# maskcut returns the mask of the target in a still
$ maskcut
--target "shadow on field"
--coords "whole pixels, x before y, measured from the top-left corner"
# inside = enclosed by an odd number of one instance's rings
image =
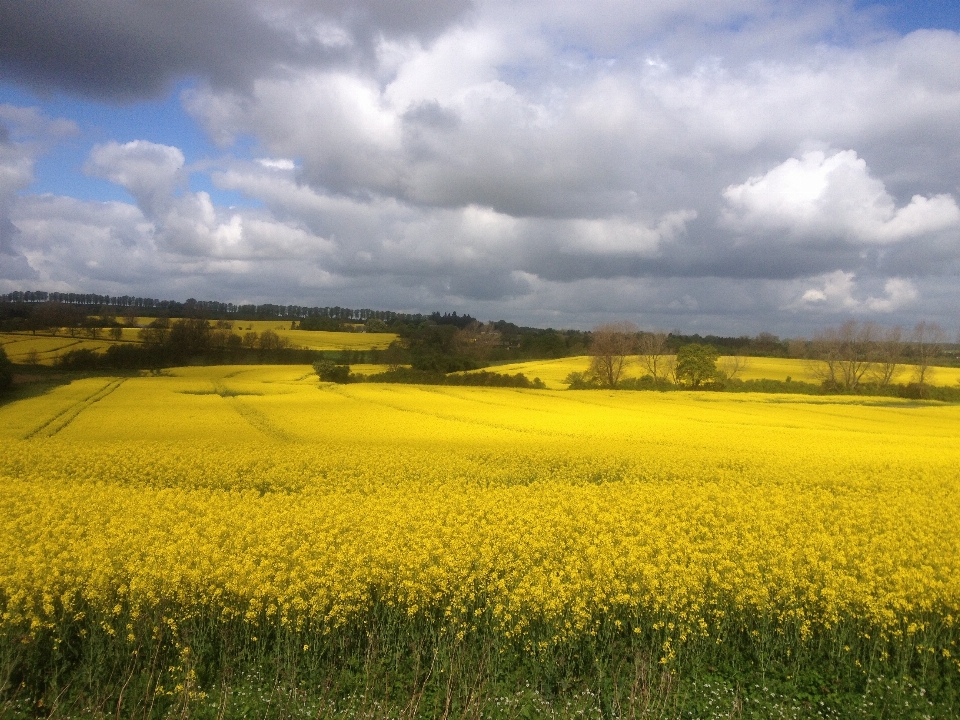
[[[56,368],[46,366],[13,364],[13,385],[5,392],[0,392],[0,407],[20,401],[42,396],[62,386],[67,385],[76,380],[97,377],[134,377],[139,376],[140,372],[111,371],[113,372],[66,371]]]

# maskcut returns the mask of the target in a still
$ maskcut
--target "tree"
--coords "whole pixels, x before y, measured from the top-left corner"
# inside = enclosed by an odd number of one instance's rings
[[[826,384],[839,389],[856,390],[866,373],[871,370],[874,362],[874,347],[878,332],[877,326],[872,323],[850,320],[835,328],[830,328],[817,334],[811,344],[811,356],[817,363],[813,368],[814,373]]]
[[[143,343],[149,346],[158,347],[164,344],[169,334],[169,320],[166,318],[155,318],[148,326],[143,328],[139,331],[138,336]]]
[[[109,332],[112,339],[118,341],[122,339],[122,326],[118,325],[115,325],[111,327]]]
[[[376,318],[369,318],[364,324],[364,331],[368,333],[385,333],[390,332],[389,328],[383,320]]]
[[[253,349],[257,347],[259,342],[259,335],[254,331],[248,331],[242,336],[241,342],[243,347],[249,349]]]
[[[210,349],[212,328],[207,320],[198,318],[185,318],[177,321],[171,326],[169,335],[167,339],[167,345],[175,356],[181,359],[202,355]]]
[[[277,333],[268,329],[260,333],[258,344],[259,349],[267,351],[279,350],[281,346],[281,338]]]
[[[655,382],[668,378],[672,368],[669,359],[668,333],[662,329],[653,331],[641,333],[638,343],[638,350],[639,360],[642,366],[653,378]]]
[[[902,329],[899,325],[882,331],[881,337],[875,343],[874,356],[874,366],[870,376],[873,381],[882,387],[887,387],[891,382],[903,360],[904,344],[902,340]]]
[[[748,358],[744,355],[740,353],[742,350],[735,354],[724,357],[721,363],[721,368],[728,379],[734,379],[737,375],[746,370],[749,364]]]
[[[680,347],[677,353],[675,375],[680,382],[689,382],[692,387],[699,388],[702,383],[717,378],[717,370],[716,365],[719,355],[716,349],[711,345],[703,345],[694,343]]]
[[[946,335],[942,328],[936,323],[921,321],[915,326],[911,335],[912,350],[915,360],[915,381],[922,388],[930,379],[932,372],[931,366],[942,353]]]
[[[630,357],[635,351],[637,330],[636,326],[628,322],[599,325],[592,331],[592,339],[589,351],[592,356],[591,371],[603,387],[614,388],[620,380],[624,370],[630,362]]]
[[[476,320],[455,332],[453,338],[453,350],[455,354],[481,360],[487,359],[495,348],[500,344],[501,336],[492,323],[484,325]]]
[[[137,319],[136,308],[132,306],[128,306],[124,311],[122,315],[123,319],[123,324],[129,327],[137,327]]]
[[[389,370],[395,372],[407,361],[407,354],[402,342],[398,340],[394,340],[390,344],[381,354],[381,359],[383,363],[387,365]]]
[[[11,387],[13,383],[13,366],[4,349],[0,346],[0,392],[4,391]]]
[[[344,383],[349,382],[350,376],[350,369],[349,365],[339,365],[329,360],[321,360],[312,365],[320,380],[325,382]]]

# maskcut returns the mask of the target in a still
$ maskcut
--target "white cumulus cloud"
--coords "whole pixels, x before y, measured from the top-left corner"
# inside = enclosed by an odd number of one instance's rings
[[[809,309],[813,308],[833,313],[892,313],[914,302],[918,296],[917,289],[909,279],[899,278],[890,278],[886,280],[882,296],[872,296],[860,297],[854,273],[838,270],[826,274],[815,280],[816,285],[805,290],[797,301],[792,304],[793,309]]]
[[[801,157],[789,159],[760,176],[751,177],[744,183],[727,187],[722,194],[728,205],[722,220],[725,224],[741,232],[769,233],[780,231],[793,238],[818,240],[841,239],[859,243],[887,244],[960,227],[960,209],[951,195],[941,194],[930,197],[914,195],[909,204],[899,208],[881,180],[871,176],[865,161],[852,149],[828,155],[822,151],[805,152]]]

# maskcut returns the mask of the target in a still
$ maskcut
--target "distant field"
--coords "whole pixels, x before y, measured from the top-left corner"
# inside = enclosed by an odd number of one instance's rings
[[[238,321],[233,323],[233,332],[241,335],[251,331],[259,333],[269,329],[290,341],[293,346],[316,350],[336,350],[345,349],[356,350],[385,349],[397,336],[393,333],[335,332],[290,330],[291,322],[273,321]]]
[[[531,379],[539,376],[550,389],[562,389],[568,387],[564,380],[569,373],[588,371],[590,364],[590,356],[580,356],[549,360],[537,360],[496,366],[490,369],[497,372],[510,374],[523,373]],[[743,379],[761,379],[784,380],[789,377],[793,380],[814,383],[821,382],[814,373],[810,361],[795,359],[750,357],[746,359],[747,365],[736,377]],[[960,382],[960,368],[934,368],[930,371],[929,382],[934,385],[949,386]],[[914,368],[906,364],[893,379],[897,383],[906,383],[911,381]],[[638,377],[646,373],[636,361],[625,368],[624,377]],[[724,369],[730,358],[721,357],[717,367]]]
[[[31,353],[36,352],[36,360],[45,365],[52,365],[56,357],[66,352],[73,350],[88,349],[96,351],[102,351],[115,341],[102,338],[95,340],[79,335],[73,339],[68,335],[60,335],[53,337],[46,335],[36,335],[16,333],[0,333],[0,344],[4,349],[11,360],[16,363],[27,363],[31,361]],[[137,331],[124,330],[124,337],[135,336]]]
[[[788,376],[794,380],[815,383],[820,381],[813,370],[814,364],[807,360],[775,358],[752,358],[746,358],[747,366],[736,376],[741,379],[764,379],[785,380]],[[949,386],[960,382],[960,368],[946,368],[936,367],[928,370],[928,383],[941,386]],[[894,377],[892,382],[905,384],[912,381],[915,368],[910,365],[903,365]],[[722,368],[726,358],[721,358],[719,365]]]
[[[289,340],[292,346],[314,350],[331,351],[346,349],[355,350],[384,349],[398,336],[391,334],[378,334],[289,330],[289,323],[258,321],[234,324],[233,333],[242,336],[247,332],[261,333],[268,329]],[[0,344],[14,363],[25,363],[29,361],[31,351],[36,351],[39,364],[52,365],[57,356],[72,350],[89,349],[100,352],[116,342],[111,338],[105,329],[97,340],[91,340],[82,331],[72,338],[64,331],[54,337],[47,333],[0,333]],[[139,328],[122,328],[122,342],[139,342]]]

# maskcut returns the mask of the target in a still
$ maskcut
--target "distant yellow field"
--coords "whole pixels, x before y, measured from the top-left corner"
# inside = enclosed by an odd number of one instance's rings
[[[590,364],[590,356],[580,356],[549,360],[537,360],[496,366],[488,369],[498,372],[511,374],[522,373],[532,379],[539,376],[550,389],[562,389],[568,387],[564,380],[569,373],[588,371]],[[748,357],[745,368],[735,376],[744,380],[755,379],[791,380],[815,383],[820,382],[814,372],[814,367],[809,360],[778,358],[766,358]],[[950,386],[960,382],[960,368],[933,368],[928,371],[928,382],[935,385]],[[915,367],[905,364],[894,377],[895,384],[911,382]],[[646,372],[638,362],[634,361],[625,368],[624,377],[630,378],[642,376]],[[731,358],[722,356],[717,364],[720,369],[728,369]]]
[[[504,374],[512,374],[523,373],[531,380],[538,376],[549,389],[566,389],[567,385],[563,380],[572,372],[584,372],[589,370],[590,358],[585,356],[576,356],[550,360],[539,360],[492,366],[486,370]]]
[[[358,333],[288,330],[276,330],[277,334],[290,340],[291,344],[296,347],[302,347],[314,350],[339,350],[343,349],[358,350],[385,349],[393,341],[397,339],[397,335],[384,333]]]
[[[0,344],[14,363],[28,363],[31,359],[31,352],[36,352],[36,359],[40,364],[52,365],[58,356],[72,350],[89,349],[100,352],[116,342],[110,338],[109,331],[103,330],[97,340],[92,340],[83,332],[79,332],[72,338],[65,330],[53,336],[49,333],[0,333]],[[290,330],[289,324],[262,321],[234,324],[233,332],[241,337],[247,332],[261,333],[265,330],[273,330],[280,336],[289,340],[292,347],[328,351],[347,349],[354,350],[385,349],[398,336],[391,334],[378,334]],[[121,342],[139,342],[139,328],[123,327]]]
[[[775,358],[759,358],[751,357],[746,359],[747,366],[736,376],[741,379],[764,379],[785,380],[788,376],[794,380],[815,383],[820,381],[814,370],[815,365],[807,360]],[[935,385],[944,386],[953,385],[960,381],[960,368],[935,368],[928,369],[928,382]],[[912,381],[915,368],[910,365],[903,365],[892,379],[894,383],[908,383]],[[721,358],[719,365],[721,369],[730,358]]]
[[[0,344],[4,349],[11,360],[16,363],[28,363],[35,360],[40,364],[49,365],[53,364],[57,356],[72,350],[88,349],[100,352],[106,349],[114,341],[102,338],[93,340],[79,334],[74,339],[67,335],[59,335],[55,337],[48,335],[34,335],[22,333],[0,333]],[[131,331],[125,331],[125,339]]]

